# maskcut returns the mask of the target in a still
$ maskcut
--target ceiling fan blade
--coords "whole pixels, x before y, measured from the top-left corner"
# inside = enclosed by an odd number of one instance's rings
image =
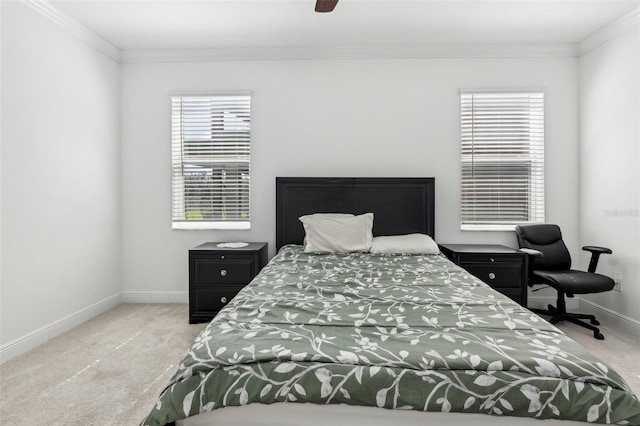
[[[333,11],[336,6],[338,2],[338,0],[317,0],[316,2],[315,11],[318,12],[329,12]]]

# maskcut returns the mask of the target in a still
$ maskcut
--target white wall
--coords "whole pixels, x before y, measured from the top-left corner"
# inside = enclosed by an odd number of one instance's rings
[[[119,65],[74,37],[22,2],[2,2],[1,30],[2,80],[1,246],[2,266],[0,342],[4,351],[16,342],[39,334],[38,340],[47,339],[45,331],[62,322],[72,323],[79,314],[107,299],[120,297],[120,282],[119,93]]]
[[[639,218],[640,182],[639,33],[638,26],[576,60],[572,58],[345,60],[116,64],[18,1],[0,3],[2,30],[2,128],[1,187],[0,354],[15,342],[37,334],[45,338],[51,324],[69,323],[97,306],[118,302],[122,290],[126,300],[187,301],[187,249],[206,240],[265,240],[274,251],[274,176],[436,176],[436,238],[442,242],[480,242],[516,245],[512,232],[460,232],[459,227],[459,88],[543,88],[546,93],[546,190],[547,221],[560,224],[576,263],[586,268],[587,258],[578,248],[585,243],[612,246],[615,255],[602,258],[600,272],[623,275],[623,292],[584,298],[638,322],[640,318],[635,302],[640,296],[640,231]],[[243,232],[171,231],[170,223],[169,95],[204,92],[253,90],[252,230]],[[578,111],[580,115],[580,148],[578,144]]]
[[[605,245],[613,250],[613,256],[602,256],[597,272],[613,276],[616,272],[622,275],[621,293],[612,292],[582,297],[586,300],[640,323],[640,311],[637,306],[640,299],[640,77],[640,24],[636,21],[635,25],[615,38],[590,51],[579,58],[580,136],[580,245]],[[582,255],[581,260],[583,268],[587,266],[588,255]]]
[[[473,242],[500,243],[516,246],[513,232],[464,232],[459,231],[460,158],[458,89],[463,88],[544,88],[546,93],[546,143],[547,221],[561,224],[570,249],[576,252],[578,241],[577,63],[576,58],[448,59],[216,62],[122,64],[122,104],[123,288],[125,300],[147,300],[154,294],[161,300],[185,300],[188,288],[187,249],[206,241],[243,240],[268,241],[273,255],[275,234],[275,176],[436,176],[436,239],[441,242]],[[207,93],[231,90],[252,90],[252,229],[248,231],[172,231],[170,212],[170,94]]]

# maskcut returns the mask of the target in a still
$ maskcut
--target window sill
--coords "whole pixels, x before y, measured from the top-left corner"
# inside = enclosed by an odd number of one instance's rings
[[[172,222],[172,229],[177,230],[249,230],[251,227],[251,223],[243,221],[244,222],[234,222],[230,221],[220,222],[197,222],[199,221],[187,222]]]
[[[460,226],[461,231],[507,231],[514,232],[516,224],[500,225],[467,225],[469,224]]]

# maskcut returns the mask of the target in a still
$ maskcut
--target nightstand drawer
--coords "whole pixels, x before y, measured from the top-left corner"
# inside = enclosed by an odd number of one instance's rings
[[[495,288],[495,290],[516,301],[522,300],[521,299],[521,291],[520,289],[512,288]]]
[[[189,250],[189,323],[203,322],[211,320],[219,310],[223,307],[245,286],[256,276],[267,262],[267,243],[261,242],[252,242],[242,247],[222,247],[216,242],[208,242]]]
[[[243,287],[244,286],[218,286],[216,287],[203,287],[194,289],[193,302],[195,311],[201,314],[208,314],[212,316],[225,306],[229,302],[232,300]]]
[[[486,264],[510,262],[511,263],[520,263],[520,259],[513,256],[494,254],[488,254],[481,253],[477,254],[467,254],[459,255],[459,260],[461,264],[480,263]]]
[[[449,260],[460,266],[496,290],[504,294],[523,306],[527,307],[527,291],[526,287],[527,273],[527,258],[524,253],[512,248],[500,245],[476,244],[440,244],[439,247]]]
[[[245,284],[249,282],[255,276],[256,262],[255,256],[223,256],[224,260],[219,256],[214,257],[204,256],[194,256],[193,260],[194,272],[194,283],[196,286],[240,283]]]
[[[522,267],[521,263],[517,263],[485,264],[462,263],[461,266],[470,273],[482,280],[482,281],[491,285],[491,287],[498,289],[505,288],[515,288],[520,291],[522,284],[521,277],[522,271]]]

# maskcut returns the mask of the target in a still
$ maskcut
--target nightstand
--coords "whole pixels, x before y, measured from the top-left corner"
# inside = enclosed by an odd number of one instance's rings
[[[486,283],[496,290],[504,294],[523,306],[527,307],[527,258],[526,254],[515,249],[500,245],[462,244],[440,244],[440,249],[451,261],[460,266]]]
[[[189,250],[189,323],[205,322],[210,320],[245,286],[252,280],[267,263],[267,242],[255,242],[241,248],[224,248],[218,247],[219,242],[208,242]]]

